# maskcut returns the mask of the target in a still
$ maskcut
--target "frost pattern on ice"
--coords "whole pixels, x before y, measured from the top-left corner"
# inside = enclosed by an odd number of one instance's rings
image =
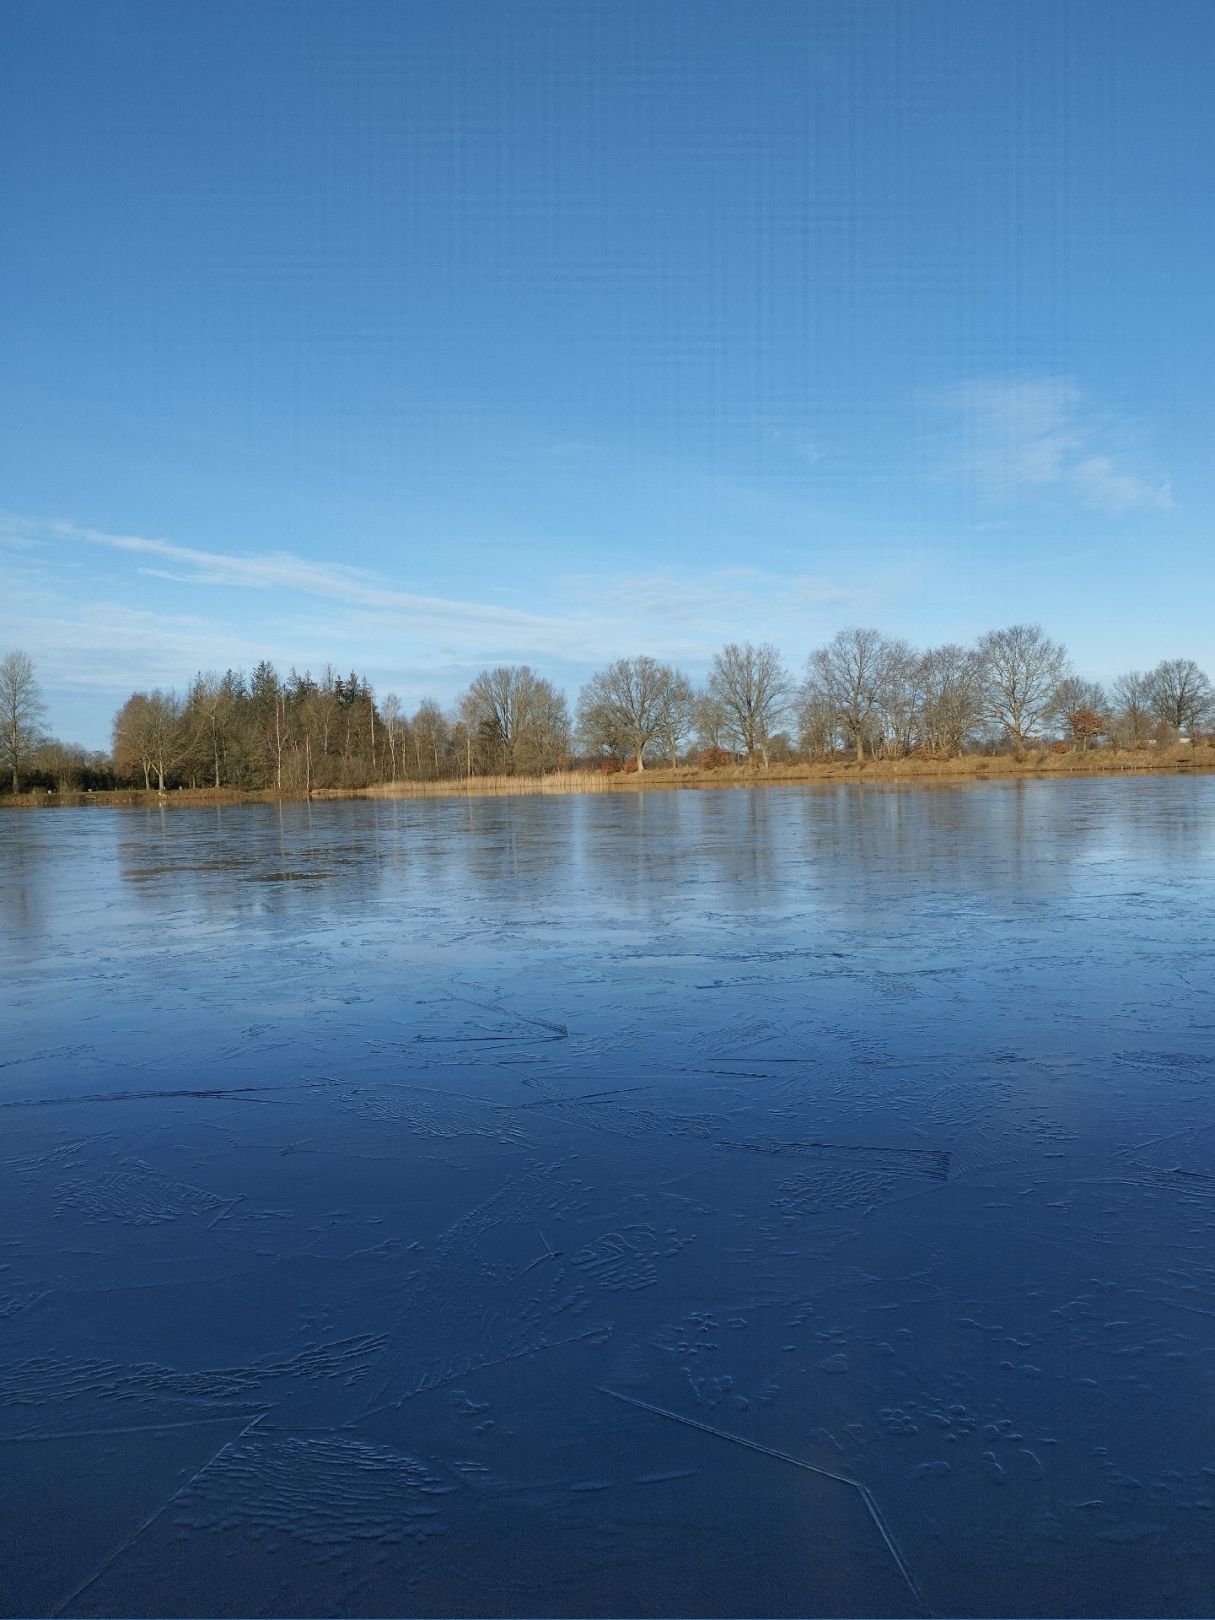
[[[182,1528],[222,1532],[246,1526],[257,1532],[274,1531],[321,1546],[344,1546],[351,1542],[395,1543],[406,1539],[421,1540],[446,1532],[436,1499],[457,1489],[418,1459],[361,1439],[340,1436],[274,1435],[255,1431],[230,1444],[175,1503],[174,1520]]]

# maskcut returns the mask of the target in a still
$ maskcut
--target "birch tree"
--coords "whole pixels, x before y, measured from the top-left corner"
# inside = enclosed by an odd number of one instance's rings
[[[29,755],[42,739],[42,724],[45,708],[36,679],[32,661],[26,653],[14,650],[0,660],[0,763],[10,776],[12,793],[19,793],[21,773]]]
[[[403,719],[400,699],[396,694],[391,692],[385,697],[382,708],[384,734],[389,753],[390,765],[390,780],[395,783],[398,773],[398,748],[403,738]]]
[[[169,776],[181,757],[184,747],[182,704],[172,692],[155,689],[150,692],[133,694],[120,709],[114,721],[115,757],[120,766],[137,762],[144,775],[145,788],[151,788],[151,775],[156,774],[158,789],[163,794]]]

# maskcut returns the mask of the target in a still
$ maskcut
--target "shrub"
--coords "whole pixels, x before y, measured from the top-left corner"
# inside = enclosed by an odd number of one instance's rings
[[[702,752],[699,758],[699,764],[702,769],[709,770],[717,770],[728,766],[732,763],[731,756],[724,750],[718,747],[710,747]]]

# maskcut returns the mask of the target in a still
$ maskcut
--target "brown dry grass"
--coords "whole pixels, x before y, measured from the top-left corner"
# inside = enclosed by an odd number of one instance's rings
[[[362,797],[492,796],[541,793],[635,792],[650,789],[704,789],[780,785],[850,783],[942,784],[1012,778],[1140,774],[1167,774],[1215,771],[1215,747],[1055,753],[1047,750],[1035,751],[1019,762],[1011,756],[968,755],[942,761],[912,758],[893,760],[837,760],[773,766],[766,770],[737,765],[708,771],[697,767],[649,767],[642,773],[561,772],[542,777],[495,776],[443,782],[380,784],[357,792]],[[350,796],[335,790],[325,797]]]

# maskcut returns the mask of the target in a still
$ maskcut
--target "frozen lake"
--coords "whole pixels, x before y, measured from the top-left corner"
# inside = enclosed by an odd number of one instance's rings
[[[0,1612],[6,1615],[1209,1615],[1215,1591],[1215,778],[1001,783],[947,790],[797,790],[2,814],[0,838]]]

